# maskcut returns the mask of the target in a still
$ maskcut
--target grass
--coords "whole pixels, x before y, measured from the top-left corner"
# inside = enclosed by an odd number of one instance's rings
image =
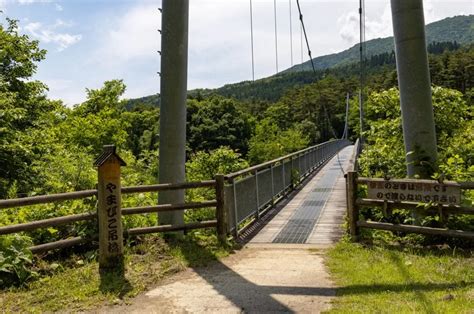
[[[441,249],[434,249],[381,245],[365,245],[345,242],[341,242],[328,252],[327,264],[337,285],[337,295],[330,313],[457,313],[474,313],[474,251],[459,251],[447,248]]]
[[[106,305],[126,303],[139,293],[157,285],[164,277],[182,270],[187,266],[195,266],[204,265],[222,256],[229,254],[230,250],[218,245],[214,236],[202,235],[196,233],[181,240],[170,241],[166,243],[158,236],[148,237],[140,244],[128,249],[125,255],[126,274],[111,273],[100,276],[97,262],[93,259],[89,262],[75,258],[74,266],[67,266],[72,261],[62,263],[53,274],[32,282],[25,286],[0,290],[0,303],[2,307],[2,312],[47,312],[63,310],[70,312],[88,310]]]

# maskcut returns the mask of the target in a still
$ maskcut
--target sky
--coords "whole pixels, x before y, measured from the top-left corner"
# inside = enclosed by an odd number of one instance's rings
[[[0,0],[0,23],[5,23],[5,17],[19,20],[20,32],[40,41],[40,47],[48,51],[46,59],[40,62],[35,78],[49,85],[48,97],[62,100],[69,106],[84,101],[86,97],[86,88],[95,89],[100,88],[105,80],[123,79],[127,87],[124,98],[135,98],[158,93],[160,84],[160,55],[161,38],[158,30],[161,26],[161,0]],[[252,79],[249,0],[190,0],[189,27],[188,89],[219,87],[223,85]],[[358,0],[300,0],[301,7],[313,57],[339,52],[356,44],[359,39]],[[273,0],[253,0],[255,79],[266,77],[276,73],[274,19]],[[301,35],[296,0],[277,0],[277,27],[278,67],[279,71],[308,60],[306,48],[301,49]],[[390,0],[366,0],[366,39],[392,36]],[[474,14],[474,0],[424,0],[425,22],[430,23],[447,17]],[[292,32],[290,34],[290,3],[291,7]]]

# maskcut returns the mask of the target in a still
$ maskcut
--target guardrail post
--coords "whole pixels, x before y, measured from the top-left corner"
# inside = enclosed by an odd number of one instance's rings
[[[259,191],[258,174],[258,170],[256,170],[255,173],[255,183],[256,189],[255,187],[256,199],[256,218],[259,219],[260,219],[259,199]]]
[[[227,243],[227,235],[228,231],[227,226],[228,226],[227,213],[225,204],[224,183],[224,175],[218,174],[215,176],[216,186],[216,198],[217,204],[216,209],[217,229],[217,233],[218,239],[220,243]]]
[[[349,171],[346,175],[346,187],[347,209],[347,214],[349,222],[349,232],[352,240],[356,242],[359,234],[359,230],[357,224],[359,216],[359,211],[358,207],[356,203],[357,195],[357,172]]]
[[[123,272],[123,231],[121,217],[121,190],[120,167],[126,165],[124,161],[116,154],[116,149],[114,145],[105,145],[102,154],[98,157],[94,164],[98,169],[98,207],[97,212],[98,216],[99,236],[99,269],[104,270],[111,270]]]
[[[272,193],[271,206],[273,208],[275,204],[275,198],[274,181],[274,174],[273,165],[274,164],[270,165],[271,177],[271,189]]]
[[[234,218],[234,238],[237,239],[238,237],[238,227],[239,223],[238,221],[237,202],[236,187],[236,183],[234,178],[232,178],[230,182],[232,186],[233,190],[233,194],[234,212],[233,210]]]

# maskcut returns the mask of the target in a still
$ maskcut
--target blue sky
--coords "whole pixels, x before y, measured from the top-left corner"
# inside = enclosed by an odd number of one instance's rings
[[[41,47],[49,50],[46,59],[40,64],[35,78],[45,82],[50,88],[49,97],[63,100],[66,104],[71,105],[85,100],[85,88],[99,88],[105,80],[123,79],[128,88],[125,97],[132,98],[153,94],[159,91],[159,79],[160,59],[156,51],[160,49],[160,37],[157,31],[160,27],[161,17],[158,10],[162,1],[140,0],[0,0],[0,10],[4,11],[2,22],[5,16],[20,20],[21,32],[39,40]],[[188,89],[217,87],[230,83],[251,79],[249,8],[249,0],[190,0],[189,76]],[[358,41],[358,0],[300,0],[308,33],[313,56],[323,55],[344,50]],[[275,73],[273,0],[253,0],[255,63],[256,78],[266,77]],[[367,28],[367,39],[392,35],[389,0],[366,0]],[[424,0],[425,19],[428,23],[450,16],[474,13],[474,0]],[[279,71],[291,66],[289,20],[289,0],[277,0]],[[300,35],[296,2],[292,0],[293,63],[301,63]]]

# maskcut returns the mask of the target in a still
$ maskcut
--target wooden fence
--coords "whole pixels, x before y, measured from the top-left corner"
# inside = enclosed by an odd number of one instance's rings
[[[123,236],[128,236],[153,233],[175,231],[183,231],[195,229],[215,227],[220,241],[225,241],[227,237],[226,213],[224,209],[224,175],[217,175],[214,180],[205,181],[121,187],[120,182],[120,171],[118,171],[118,179],[111,184],[110,167],[106,169],[103,174],[102,163],[99,167],[99,182],[98,189],[14,199],[0,200],[0,209],[13,208],[63,201],[96,197],[98,201],[97,212],[84,213],[46,219],[25,223],[0,227],[0,235],[36,230],[36,229],[60,226],[82,221],[97,221],[99,228],[99,233],[91,237],[75,237],[29,247],[32,253],[39,253],[86,243],[99,240],[99,263],[101,268],[108,268],[111,262],[107,259],[111,256],[122,256],[122,250]],[[195,189],[198,188],[210,188],[215,189],[216,198],[211,200],[178,204],[163,204],[152,206],[121,208],[121,194],[125,194],[179,190]],[[216,219],[207,221],[186,223],[175,225],[162,225],[147,227],[133,228],[122,231],[121,215],[129,215],[186,210],[194,210],[204,208],[216,208]],[[110,155],[102,161],[110,160],[113,168],[118,159],[114,160],[115,148],[113,148]]]
[[[134,228],[124,231],[124,235],[136,235],[150,233],[170,231],[187,230],[212,227],[219,227],[219,234],[222,234],[222,226],[218,224],[218,220],[222,222],[223,210],[222,198],[219,197],[221,189],[223,185],[223,176],[217,176],[217,180],[213,180],[197,182],[191,182],[171,184],[164,184],[124,187],[120,190],[122,194],[166,191],[173,190],[181,190],[199,188],[212,188],[216,189],[217,200],[212,200],[180,204],[167,204],[152,206],[121,208],[122,215],[128,215],[190,209],[211,208],[216,207],[216,220],[201,222],[197,222],[180,225],[161,225],[152,227]],[[97,220],[98,215],[96,211],[92,213],[84,213],[53,218],[20,224],[0,227],[0,235],[3,235],[68,224],[80,221]],[[29,197],[17,199],[0,200],[0,209],[21,207],[38,204],[45,204],[60,201],[79,199],[98,196],[98,190],[84,190],[86,191],[73,192],[40,196]],[[31,247],[32,253],[37,253],[55,249],[67,247],[90,241],[94,239],[72,238],[35,246]]]
[[[380,185],[381,182],[391,182],[390,180],[371,178],[358,177],[356,171],[351,171],[346,174],[347,208],[347,212],[350,236],[353,240],[357,240],[360,233],[360,228],[366,228],[409,233],[414,233],[474,239],[474,232],[470,232],[461,230],[454,230],[439,228],[435,228],[413,225],[386,223],[360,220],[360,208],[365,207],[378,207],[382,209],[384,216],[390,216],[392,209],[406,209],[420,214],[433,215],[439,215],[441,221],[446,221],[449,215],[474,215],[474,208],[462,206],[458,204],[449,204],[447,195],[445,204],[433,201],[433,199],[437,200],[436,196],[428,197],[429,201],[421,203],[427,199],[415,199],[408,201],[404,193],[403,199],[401,199],[398,194],[390,200],[385,199],[365,198],[359,198],[358,193],[359,185],[374,186]],[[440,183],[436,181],[420,180],[402,180],[410,184],[423,184],[427,185],[440,186],[444,188],[457,188],[463,190],[467,190],[474,189],[474,182],[460,182],[462,183],[450,182]],[[382,191],[380,197],[385,198]],[[456,203],[460,203],[460,199],[456,199]]]

